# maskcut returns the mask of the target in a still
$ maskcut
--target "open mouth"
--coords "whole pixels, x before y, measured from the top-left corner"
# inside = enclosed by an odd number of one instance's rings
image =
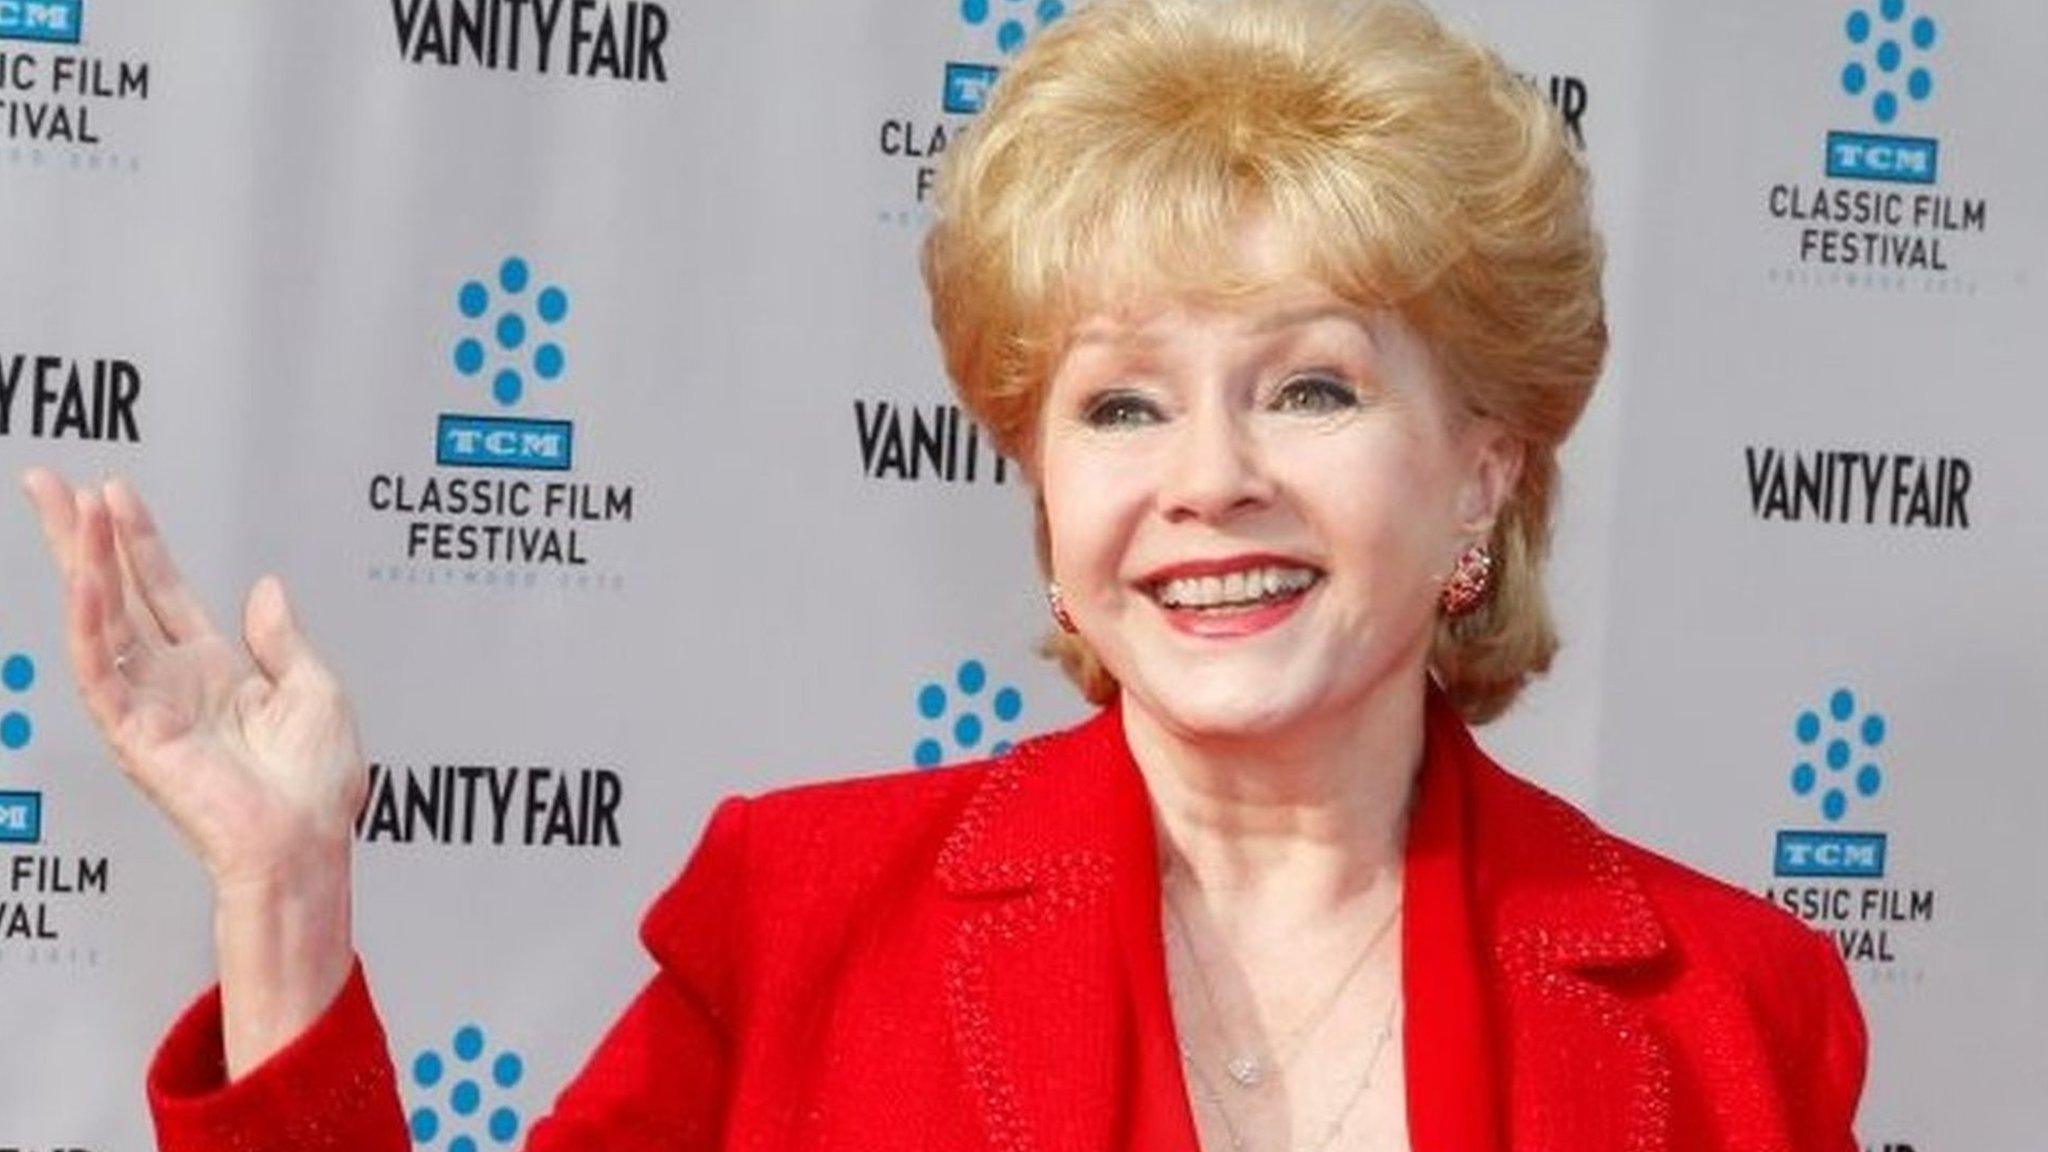
[[[1321,571],[1307,566],[1269,565],[1217,575],[1185,576],[1156,581],[1146,586],[1145,591],[1159,606],[1174,612],[1219,617],[1255,612],[1300,598],[1322,579]]]

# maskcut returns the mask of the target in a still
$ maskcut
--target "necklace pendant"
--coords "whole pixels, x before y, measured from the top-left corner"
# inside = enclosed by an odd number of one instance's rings
[[[1257,1057],[1249,1055],[1241,1055],[1228,1060],[1226,1064],[1227,1071],[1232,1080],[1241,1087],[1248,1089],[1258,1087],[1264,1080],[1264,1067]]]

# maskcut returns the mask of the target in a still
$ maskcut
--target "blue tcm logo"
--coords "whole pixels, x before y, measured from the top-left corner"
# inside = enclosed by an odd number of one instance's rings
[[[958,0],[958,13],[964,25],[993,34],[993,45],[1002,56],[1015,56],[1034,34],[1066,15],[1068,6],[1065,0]],[[945,67],[942,106],[946,114],[977,115],[983,108],[1001,70],[989,64],[950,62]]]
[[[0,38],[55,43],[76,44],[81,41],[83,0],[0,0]]]
[[[1878,126],[1892,126],[1907,104],[1925,104],[1934,94],[1934,73],[1924,60],[1939,42],[1939,27],[1933,17],[1924,14],[1908,17],[1907,0],[1879,0],[1874,10],[1862,6],[1850,12],[1844,28],[1851,56],[1839,75],[1843,93],[1865,106]],[[1914,184],[1933,184],[1937,181],[1939,144],[1932,138],[1834,130],[1827,136],[1825,166],[1828,177]]]
[[[523,1080],[524,1064],[518,1053],[502,1050],[486,1061],[486,1036],[479,1026],[467,1023],[454,1033],[447,1053],[431,1049],[418,1053],[411,1066],[411,1082],[423,1097],[435,1102],[422,1104],[409,1113],[408,1124],[414,1146],[440,1152],[477,1152],[485,1146],[510,1147],[521,1131],[522,1120],[517,1110],[499,1099]]]
[[[40,842],[42,822],[42,798],[40,793],[31,791],[0,791],[0,844],[36,844]]]
[[[1015,686],[1004,685],[991,691],[986,666],[979,660],[970,658],[958,665],[950,685],[936,680],[925,683],[916,694],[916,709],[921,719],[936,729],[919,739],[913,749],[913,760],[918,767],[933,767],[958,756],[999,755],[1009,750],[1014,727],[1023,710],[1023,697]]]
[[[1845,819],[1855,799],[1868,800],[1880,794],[1885,776],[1876,755],[1888,736],[1888,723],[1881,713],[1860,709],[1854,693],[1844,686],[1831,693],[1823,708],[1800,711],[1793,726],[1799,752],[1790,775],[1791,790],[1799,797],[1817,799],[1819,815],[1830,827]],[[1886,838],[1882,833],[1833,831],[1832,827],[1826,830],[1781,831],[1777,834],[1774,871],[1777,876],[1882,877],[1885,868]]]
[[[467,326],[453,348],[453,366],[463,379],[488,379],[491,397],[504,409],[518,407],[536,383],[544,385],[558,380],[566,370],[567,355],[557,336],[569,313],[570,299],[565,290],[553,284],[537,285],[528,262],[520,256],[506,257],[490,280],[472,279],[461,285],[456,294],[457,311]],[[567,421],[457,415],[443,415],[438,422],[436,460],[442,466],[567,471],[573,464],[573,426]]]

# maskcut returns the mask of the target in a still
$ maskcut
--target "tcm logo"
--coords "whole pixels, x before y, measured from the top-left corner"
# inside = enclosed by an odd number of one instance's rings
[[[38,844],[41,839],[42,817],[42,798],[39,792],[0,792],[0,843],[15,844]]]
[[[456,305],[465,329],[453,347],[453,363],[459,377],[488,381],[491,397],[503,408],[517,408],[536,387],[545,388],[558,380],[567,368],[567,353],[559,339],[570,310],[570,295],[556,284],[537,285],[529,263],[519,255],[503,259],[494,276],[466,281],[456,292]],[[573,425],[567,421],[445,414],[438,419],[435,460],[442,466],[567,471],[573,464]]]
[[[942,103],[945,113],[957,115],[974,115],[982,111],[986,104],[988,96],[999,75],[999,68],[990,65],[950,62],[945,67]]]
[[[1906,106],[1924,104],[1934,95],[1934,73],[1925,61],[1941,35],[1936,20],[1925,14],[1908,17],[1907,0],[1879,0],[1874,9],[1860,6],[1848,15],[1844,30],[1851,54],[1839,77],[1843,93],[1865,107],[1878,126],[1892,125]],[[1932,185],[1938,178],[1939,142],[1931,138],[1832,130],[1826,139],[1825,172],[1831,178]]]
[[[447,1050],[425,1049],[416,1055],[411,1066],[411,1082],[421,1103],[407,1116],[408,1128],[414,1147],[442,1152],[474,1152],[485,1145],[510,1146],[522,1128],[522,1117],[506,1099],[524,1077],[523,1059],[515,1052],[505,1049],[486,1059],[487,1040],[482,1027],[466,1023],[455,1032]]]
[[[0,38],[54,43],[77,44],[81,41],[83,0],[0,0]]]
[[[1855,694],[1846,687],[1833,690],[1823,708],[1802,711],[1794,720],[1794,734],[1800,750],[1790,777],[1791,790],[1799,797],[1816,799],[1821,820],[1832,826],[1847,818],[1853,799],[1872,800],[1882,790],[1884,774],[1876,755],[1888,736],[1888,723],[1881,713],[1860,709]],[[1779,877],[1830,877],[1875,878],[1885,875],[1887,839],[1883,833],[1835,831],[1832,827],[1820,830],[1785,830],[1777,833],[1773,871]]]
[[[992,689],[987,669],[982,660],[970,658],[960,663],[949,683],[936,679],[923,684],[916,695],[916,709],[921,720],[929,728],[913,747],[913,762],[920,767],[933,767],[962,756],[1001,755],[1013,746],[1010,738],[1023,711],[1024,700],[1018,688],[1006,684]]]

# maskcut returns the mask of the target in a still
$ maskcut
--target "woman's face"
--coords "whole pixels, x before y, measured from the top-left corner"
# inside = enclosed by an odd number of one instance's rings
[[[1278,287],[1222,308],[1160,300],[1083,319],[1055,370],[1041,413],[1036,472],[1047,520],[1053,574],[1078,629],[1135,704],[1183,735],[1255,736],[1352,711],[1392,675],[1422,675],[1432,634],[1440,585],[1462,550],[1484,536],[1519,472],[1520,452],[1494,422],[1452,412],[1455,405],[1421,339],[1391,312],[1361,313],[1306,276],[1284,276],[1292,252],[1269,232],[1247,231],[1250,258],[1283,274]]]

